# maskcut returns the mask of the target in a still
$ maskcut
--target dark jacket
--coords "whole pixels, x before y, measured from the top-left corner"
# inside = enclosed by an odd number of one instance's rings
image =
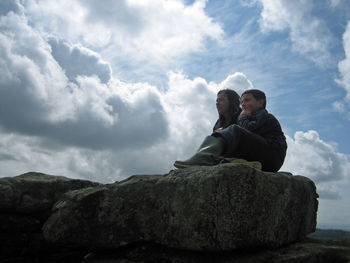
[[[243,115],[238,116],[238,125],[256,134],[257,134],[266,139],[267,143],[274,149],[278,149],[285,153],[287,148],[286,139],[282,130],[280,124],[276,118],[272,114],[268,113],[266,109],[260,109],[252,114],[251,116]]]

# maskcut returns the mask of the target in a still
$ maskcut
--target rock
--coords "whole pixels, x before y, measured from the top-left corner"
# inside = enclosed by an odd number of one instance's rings
[[[300,242],[296,243],[274,250],[269,249],[259,250],[228,251],[220,252],[197,252],[185,250],[178,250],[169,248],[159,245],[147,243],[143,244],[137,244],[134,246],[121,248],[113,251],[102,251],[88,254],[82,261],[82,263],[143,263],[152,262],[175,263],[231,263],[235,262],[244,263],[319,263],[346,263],[350,262],[350,247],[328,241],[312,239],[308,238]]]
[[[62,195],[64,193],[68,191],[93,186],[99,185],[98,183],[94,183],[86,180],[72,179],[65,177],[48,175],[40,173],[30,172],[14,177],[10,177],[0,178],[0,212],[4,212],[8,211],[21,213],[25,214],[45,212],[50,211],[52,206]]]
[[[51,242],[69,247],[96,249],[114,249],[143,242],[161,245],[165,247],[195,251],[229,251],[235,249],[277,248],[303,239],[306,235],[315,231],[318,201],[314,183],[306,177],[296,176],[286,173],[272,173],[262,172],[242,164],[225,164],[212,167],[196,167],[173,171],[166,175],[155,175],[133,176],[126,180],[114,184],[97,186],[69,192],[55,205],[52,214],[43,226],[44,237]]]
[[[0,230],[1,234],[0,239],[0,261],[3,262],[7,258],[17,257],[20,263],[22,259],[34,255],[50,253],[53,252],[53,247],[44,240],[41,229],[43,224],[49,215],[53,204],[57,202],[65,192],[83,188],[90,186],[96,186],[100,184],[84,180],[71,179],[60,176],[55,176],[31,172],[19,176],[13,177],[0,178]]]

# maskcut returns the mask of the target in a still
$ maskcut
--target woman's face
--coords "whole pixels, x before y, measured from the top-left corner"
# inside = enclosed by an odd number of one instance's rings
[[[225,93],[223,92],[217,95],[216,104],[217,109],[218,113],[223,115],[227,113],[229,113],[229,108],[230,104],[228,99]]]

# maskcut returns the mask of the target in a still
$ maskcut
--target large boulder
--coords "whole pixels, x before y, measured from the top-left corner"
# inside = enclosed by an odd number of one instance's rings
[[[30,172],[17,176],[0,178],[0,212],[15,212],[23,214],[29,214],[42,212],[46,213],[50,212],[52,205],[67,191],[79,189],[87,187],[101,185],[98,183],[92,182],[87,180],[73,179],[62,176],[55,176],[34,172]]]
[[[24,258],[34,255],[38,255],[48,253],[53,253],[54,248],[47,244],[43,237],[41,228],[49,215],[53,204],[57,202],[65,192],[82,188],[100,185],[100,184],[84,180],[75,179],[71,179],[61,176],[53,176],[40,173],[31,172],[18,176],[0,178],[0,256],[1,263],[7,258],[18,258],[19,262]]]
[[[43,227],[43,232],[46,239],[53,243],[71,247],[98,249],[114,249],[123,246],[143,242],[158,244],[173,248],[197,251],[223,251],[241,248],[250,249],[263,248],[275,248],[297,241],[315,231],[318,200],[314,183],[309,178],[283,173],[274,173],[262,172],[248,166],[239,164],[225,164],[211,167],[196,167],[172,171],[166,175],[133,176],[123,181],[108,185],[104,185],[68,192],[54,207],[51,215]]]

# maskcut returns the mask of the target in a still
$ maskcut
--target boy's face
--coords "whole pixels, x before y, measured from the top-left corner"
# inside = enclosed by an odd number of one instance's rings
[[[248,94],[244,94],[241,98],[241,104],[243,112],[247,113],[245,114],[250,114],[256,111],[261,108],[263,108],[264,102],[264,100],[263,99],[259,100],[256,100],[252,94],[246,93]]]

